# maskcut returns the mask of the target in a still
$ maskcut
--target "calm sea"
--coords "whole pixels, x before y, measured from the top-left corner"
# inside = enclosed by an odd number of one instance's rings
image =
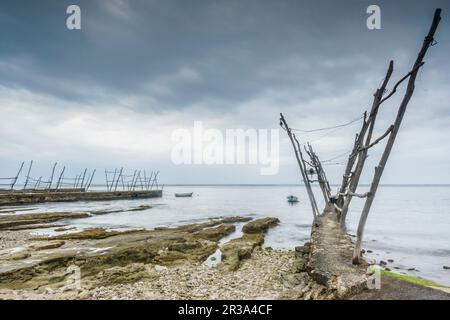
[[[123,228],[153,228],[157,226],[169,226],[200,221],[213,217],[237,215],[255,217],[278,217],[281,222],[280,226],[270,230],[266,238],[265,245],[275,248],[292,248],[303,243],[309,238],[312,215],[304,187],[299,186],[165,186],[163,198],[155,199],[102,202],[87,202],[44,204],[36,206],[39,211],[110,209],[135,207],[142,204],[155,205],[150,210],[114,213],[69,221],[79,228],[94,227]],[[381,186],[378,193],[367,223],[364,248],[374,251],[366,256],[369,260],[395,260],[387,265],[394,271],[410,274],[432,280],[450,286],[450,270],[444,270],[443,266],[450,266],[450,186]],[[364,199],[354,199],[349,214],[349,233],[354,235]],[[174,198],[174,192],[194,192],[193,198]],[[293,205],[287,204],[286,197],[291,194],[298,196],[301,202]],[[317,188],[316,197],[322,209],[324,202]],[[407,270],[413,268],[418,271]]]

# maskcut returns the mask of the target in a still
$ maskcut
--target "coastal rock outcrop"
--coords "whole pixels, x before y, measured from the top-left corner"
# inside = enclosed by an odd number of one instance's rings
[[[0,218],[0,230],[5,229],[12,228],[25,225],[29,226],[54,222],[62,219],[66,219],[85,218],[91,216],[85,212],[52,212],[50,213],[37,213],[23,214],[1,215]]]
[[[254,233],[263,233],[265,232],[271,227],[278,225],[280,221],[279,220],[278,218],[268,217],[270,218],[267,218],[257,219],[249,222],[243,226],[242,231],[249,234]]]
[[[221,247],[222,257],[222,261],[220,267],[228,271],[234,271],[238,269],[240,265],[241,260],[250,258],[253,251],[257,246],[261,246],[264,241],[264,236],[261,234],[245,234],[241,237],[228,242]]]
[[[279,223],[279,219],[275,218],[263,218],[251,221],[244,225],[242,229],[244,233],[242,237],[234,239],[226,243],[221,247],[222,259],[220,266],[223,269],[229,271],[234,271],[238,269],[242,260],[250,258],[254,249],[261,246],[264,241],[264,233],[271,227],[275,226]]]
[[[0,252],[0,288],[22,289],[27,288],[39,289],[47,286],[56,287],[63,285],[66,275],[65,270],[71,266],[79,267],[84,279],[100,277],[105,284],[116,275],[118,280],[113,281],[130,281],[147,275],[149,265],[156,265],[170,266],[189,263],[199,264],[218,249],[218,241],[235,230],[235,226],[229,221],[239,221],[238,216],[233,218],[215,219],[202,223],[191,224],[170,228],[157,228],[153,230],[129,230],[123,231],[95,228],[43,237],[35,237],[28,240],[22,246],[20,250],[16,248],[6,248]],[[245,246],[252,247],[261,243],[264,237],[245,237]],[[126,275],[131,272],[141,274],[136,276]],[[52,214],[53,218],[59,217]]]

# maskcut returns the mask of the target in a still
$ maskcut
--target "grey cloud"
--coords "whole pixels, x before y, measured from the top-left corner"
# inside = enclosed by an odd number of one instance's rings
[[[448,60],[450,23],[446,16],[450,8],[448,1],[379,1],[382,11],[382,30],[370,31],[365,28],[365,9],[371,2],[358,0],[334,1],[81,1],[21,1],[3,0],[0,5],[0,86],[9,94],[28,103],[21,107],[28,111],[30,131],[46,140],[32,139],[11,126],[3,127],[2,135],[9,137],[0,144],[1,150],[9,150],[8,159],[1,159],[4,168],[13,168],[18,160],[31,156],[29,150],[42,149],[42,161],[56,157],[54,146],[66,150],[65,161],[81,163],[87,159],[79,154],[91,154],[89,162],[106,166],[109,159],[138,164],[150,161],[167,170],[169,183],[184,178],[193,182],[209,182],[211,169],[196,168],[194,177],[182,171],[186,168],[170,166],[167,154],[137,151],[127,147],[126,152],[116,146],[107,144],[99,151],[83,139],[66,142],[61,134],[76,134],[76,128],[69,131],[73,118],[89,119],[87,127],[80,127],[86,135],[96,135],[104,127],[110,125],[123,135],[127,145],[144,137],[152,141],[152,132],[164,132],[165,145],[170,143],[170,127],[191,125],[195,118],[223,129],[229,127],[276,127],[279,111],[288,114],[292,126],[311,128],[332,125],[353,119],[369,107],[373,93],[383,76],[389,60],[394,58],[396,66],[393,81],[408,71],[429,25],[434,8],[440,6],[444,11],[444,18],[438,31],[438,45],[430,50],[404,125],[397,152],[409,155],[410,164],[407,168],[400,163],[401,155],[395,156],[390,164],[398,173],[391,180],[418,182],[429,179],[423,172],[412,178],[409,169],[431,164],[419,152],[424,136],[444,140],[448,135],[450,97],[448,93],[450,64]],[[349,146],[358,127],[351,127],[317,142],[317,148],[323,158],[332,157]],[[279,175],[269,181],[296,182],[292,174],[296,170],[289,145],[283,142],[281,151],[285,164]],[[76,2],[82,7],[82,31],[65,30],[65,7]],[[245,177],[249,181],[268,182],[257,175],[258,169],[228,168],[216,176],[217,181],[229,182],[230,176]],[[381,111],[377,133],[381,133],[394,117],[398,97]],[[450,155],[440,149],[438,144],[431,143],[427,149],[447,163]],[[0,105],[1,118],[20,119],[19,115],[9,115],[7,106]],[[330,167],[329,177],[336,182],[341,173],[339,168]],[[432,176],[441,181],[449,181],[450,176],[435,171]],[[46,123],[56,126],[65,123],[62,133],[46,128]],[[107,112],[119,114],[107,118]],[[111,128],[109,136],[116,136]],[[13,100],[0,100],[5,104]]]

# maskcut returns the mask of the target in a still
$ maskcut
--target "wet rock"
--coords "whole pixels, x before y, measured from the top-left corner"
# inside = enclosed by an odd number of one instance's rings
[[[243,226],[242,230],[243,232],[248,234],[263,233],[265,232],[271,227],[278,225],[280,221],[279,220],[278,218],[263,218],[261,219],[257,219],[250,222],[249,222]]]
[[[383,260],[380,260],[379,265],[383,266],[387,265],[387,262]]]
[[[393,263],[395,261],[393,259],[389,259],[387,260],[389,263]]]
[[[302,254],[308,254],[310,251],[310,246],[308,246],[302,245],[304,246],[299,246],[295,247],[295,251]]]
[[[299,273],[299,272],[303,272],[307,270],[308,262],[308,260],[307,259],[297,258],[294,263],[294,272]]]
[[[26,230],[39,229],[43,229],[48,228],[59,227],[62,225],[56,224],[29,224],[31,225],[25,224],[27,225],[19,225],[7,228],[6,228],[3,230],[14,231]]]
[[[367,253],[373,253],[373,251],[371,250],[366,250]]]
[[[168,250],[183,252],[201,247],[202,246],[201,242],[197,241],[184,241],[182,242],[176,242],[168,246]]]
[[[233,225],[226,224],[222,224],[216,227],[207,228],[196,232],[194,234],[195,237],[208,240],[217,241],[235,231],[236,227]]]
[[[332,276],[330,273],[322,271],[323,270],[313,270],[311,273],[312,278],[319,284],[324,285],[326,286],[330,280],[331,280]]]
[[[446,270],[450,270],[450,266],[443,266],[443,269]]]
[[[247,222],[253,219],[250,217],[232,216],[231,217],[227,217],[221,218],[222,223],[232,223]]]
[[[256,246],[261,246],[264,241],[264,236],[261,234],[244,234],[242,237],[232,240],[224,244],[221,248],[222,255],[222,259],[220,267],[228,271],[234,271],[238,269],[242,260],[251,257],[252,253]]]
[[[88,213],[78,212],[53,212],[51,213],[33,213],[29,214],[9,215],[4,215],[0,216],[0,230],[24,225],[29,225],[49,223],[57,221],[63,219],[70,219],[90,217]]]
[[[149,205],[139,205],[139,206],[125,210],[126,211],[141,211],[145,210],[150,209],[153,207]]]
[[[68,231],[76,229],[76,227],[60,227],[53,230],[56,232],[61,232]]]
[[[12,260],[22,260],[30,257],[32,255],[27,251],[21,251],[9,255],[8,258]]]
[[[50,241],[52,242],[40,243],[33,244],[28,247],[36,251],[43,250],[59,248],[65,244],[65,241]]]
[[[201,238],[201,236],[214,239],[231,231],[235,227],[225,224],[220,219],[204,223],[185,225],[173,228],[160,228],[152,230],[110,231],[100,228],[88,229],[78,232],[56,235],[52,237],[38,237],[37,239],[46,243],[37,242],[29,243],[39,250],[26,250],[15,257],[2,255],[2,262],[0,266],[0,288],[8,288],[13,289],[50,287],[57,288],[65,283],[66,273],[67,268],[74,265],[80,268],[83,277],[96,277],[98,273],[113,268],[104,275],[108,283],[109,275],[118,274],[125,277],[124,267],[131,264],[155,264],[169,266],[192,264],[200,264],[217,250],[219,242]],[[263,234],[246,234],[241,238],[233,240],[224,245],[226,260],[224,265],[230,266],[231,270],[239,267],[242,260],[252,255],[253,249],[263,243],[264,238]]]
[[[293,288],[298,287],[298,286],[303,287],[305,283],[305,274],[299,273],[287,273],[282,276],[283,283],[285,287],[289,288]]]
[[[160,252],[153,260],[158,263],[165,265],[172,265],[181,263],[192,262],[203,262],[207,257],[215,252],[218,246],[213,242],[209,242],[204,243],[199,247],[194,249],[186,250],[185,252],[173,250],[165,250]]]
[[[76,299],[81,300],[86,300],[90,298],[91,298],[92,295],[90,291],[88,290],[84,290],[80,292],[76,297]]]
[[[109,231],[104,228],[89,228],[79,232],[69,233],[60,235],[44,237],[37,237],[33,239],[38,240],[72,240],[95,239],[103,239],[109,237],[115,236],[115,235],[131,233],[142,231],[142,230],[115,231]]]
[[[102,284],[103,285],[109,285],[121,283],[130,283],[138,281],[144,279],[149,279],[153,280],[159,277],[159,273],[156,271],[154,266],[150,264],[137,263],[133,263],[125,266],[118,266],[105,269],[97,274],[93,280],[93,282],[96,285]]]

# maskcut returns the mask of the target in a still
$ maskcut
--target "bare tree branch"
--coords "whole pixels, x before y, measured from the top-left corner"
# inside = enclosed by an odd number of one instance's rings
[[[393,130],[394,126],[395,125],[391,125],[386,131],[383,135],[378,138],[373,142],[370,145],[362,147],[362,150],[366,150],[369,149],[380,142],[381,141]]]

